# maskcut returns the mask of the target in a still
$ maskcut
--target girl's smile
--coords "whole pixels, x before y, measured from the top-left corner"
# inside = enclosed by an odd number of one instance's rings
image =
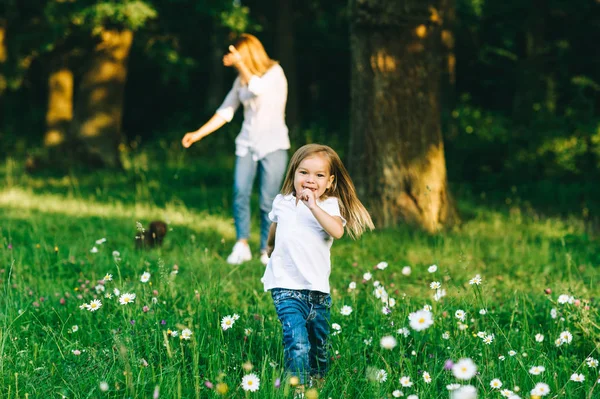
[[[330,174],[330,167],[328,159],[321,154],[316,154],[306,158],[300,162],[294,176],[294,188],[298,198],[303,190],[309,190],[313,192],[316,199],[320,199],[327,189],[330,188],[335,176]]]

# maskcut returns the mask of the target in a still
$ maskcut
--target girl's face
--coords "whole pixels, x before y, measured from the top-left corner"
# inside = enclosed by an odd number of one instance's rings
[[[294,188],[296,193],[300,193],[305,189],[310,189],[318,200],[332,184],[334,179],[334,175],[330,174],[330,166],[326,157],[318,153],[308,157],[301,161],[296,170],[294,176]]]

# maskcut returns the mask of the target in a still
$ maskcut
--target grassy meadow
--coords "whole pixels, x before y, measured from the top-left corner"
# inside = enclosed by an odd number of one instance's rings
[[[237,267],[224,262],[236,238],[230,208],[233,159],[202,153],[174,151],[140,151],[127,154],[124,173],[24,174],[22,165],[8,158],[0,170],[0,398],[292,398],[295,390],[282,377],[281,329],[269,294],[264,292],[260,280],[264,268],[257,259]],[[345,237],[333,244],[331,369],[322,387],[306,391],[305,398],[474,398],[466,386],[475,387],[479,398],[530,398],[533,393],[546,398],[600,398],[600,326],[599,315],[600,244],[576,208],[541,213],[515,191],[468,194],[467,189],[455,188],[463,224],[434,237],[405,226],[371,232],[355,242]],[[169,230],[161,249],[136,251],[134,239],[138,222],[144,227],[157,218],[168,222]],[[260,380],[257,391],[243,390],[242,379],[251,373]],[[257,256],[258,234],[256,213],[251,245]]]

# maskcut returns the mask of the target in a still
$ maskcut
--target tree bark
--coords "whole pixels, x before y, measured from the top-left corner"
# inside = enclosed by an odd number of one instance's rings
[[[48,81],[48,104],[46,116],[46,131],[44,137],[44,146],[48,148],[57,148],[63,146],[67,140],[73,116],[73,73],[62,61],[51,70]]]
[[[118,149],[121,139],[121,131],[124,90],[127,74],[127,62],[134,34],[129,30],[103,30],[101,34],[101,41],[96,47],[89,67],[83,76],[78,91],[75,108],[75,134],[84,145],[85,155],[90,167],[106,167],[117,168],[121,166]]]
[[[427,231],[434,232],[458,222],[458,215],[448,189],[440,116],[440,83],[442,66],[440,0],[350,0],[351,76],[351,109],[349,167],[360,197],[365,200],[376,224],[381,227],[394,226],[403,221],[420,226]]]

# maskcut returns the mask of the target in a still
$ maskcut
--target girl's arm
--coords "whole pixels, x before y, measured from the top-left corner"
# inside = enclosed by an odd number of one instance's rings
[[[267,242],[267,255],[270,257],[274,250],[275,242],[276,235],[277,223],[272,223],[270,227]]]
[[[342,237],[344,233],[344,228],[341,217],[336,216],[332,216],[315,204],[312,208],[309,207],[310,210],[324,230],[331,236],[336,239],[338,239]]]

